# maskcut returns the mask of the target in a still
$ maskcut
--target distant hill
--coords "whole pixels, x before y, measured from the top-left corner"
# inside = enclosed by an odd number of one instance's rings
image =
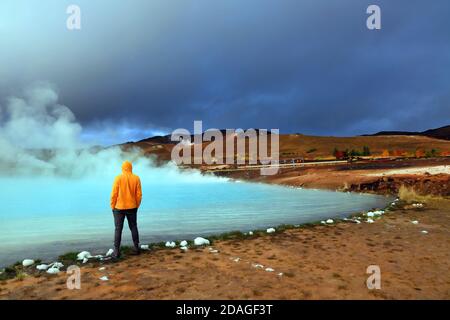
[[[177,143],[173,141],[171,139],[171,134],[167,134],[169,135],[160,136],[156,136],[143,139],[136,142],[127,142],[127,144],[138,143],[144,143],[163,144],[173,144]],[[219,131],[221,132],[224,137],[226,133],[226,129],[220,129]],[[259,129],[254,129],[257,135],[258,133],[259,135]],[[191,134],[191,139],[194,139],[194,135]],[[269,136],[271,133],[269,130],[267,133]],[[202,133],[203,137],[204,133]]]
[[[171,140],[171,135],[167,135],[163,136],[156,136],[144,139],[137,141],[137,143],[148,142],[146,143],[164,144],[168,144],[173,143]]]
[[[308,136],[300,134],[281,134],[279,138],[279,143],[280,159],[304,158],[305,159],[331,159],[335,150],[353,150],[361,152],[365,147],[369,148],[372,155],[381,155],[387,152],[391,154],[402,154],[415,155],[419,149],[425,152],[433,150],[437,150],[443,155],[450,155],[450,141],[448,132],[450,126],[432,130],[428,130],[422,133],[400,133],[396,131],[390,133],[386,132],[373,135],[346,137],[318,136]],[[158,136],[145,139],[136,142],[123,144],[124,148],[135,147],[139,147],[147,155],[155,155],[159,160],[168,161],[171,159],[171,154],[172,148],[178,143],[170,141],[170,135],[165,136]],[[388,134],[394,135],[387,139],[384,137]],[[207,146],[208,142],[203,142],[203,147]],[[447,135],[444,135],[444,129],[447,130]],[[437,137],[429,136],[425,135],[434,135]]]
[[[434,129],[430,129],[422,132],[418,132],[398,131],[383,131],[373,134],[368,134],[362,136],[376,136],[397,135],[410,135],[423,136],[440,139],[446,140],[450,140],[450,125],[449,125]]]

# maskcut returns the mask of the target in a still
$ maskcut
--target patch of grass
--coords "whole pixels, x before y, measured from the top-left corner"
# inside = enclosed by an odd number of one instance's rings
[[[152,249],[159,249],[166,248],[165,246],[165,242],[156,242],[158,243],[153,243],[150,245]]]
[[[248,237],[248,234],[246,237],[243,232],[239,231],[232,231],[224,233],[217,235],[213,235],[209,237],[208,236],[208,240],[212,241],[225,240],[229,240],[244,239]]]
[[[77,257],[78,253],[76,252],[68,252],[64,254],[59,256],[58,259],[60,261],[77,261]]]
[[[122,254],[127,255],[131,253],[132,253],[133,248],[130,246],[121,246],[120,251]]]
[[[17,271],[16,276],[15,274],[15,279],[19,281],[23,281],[27,275],[27,274],[21,271]]]
[[[4,269],[2,273],[0,275],[0,281],[3,281],[15,278],[18,273],[23,271],[21,269],[21,264],[19,265],[15,264],[4,268]]]
[[[275,228],[276,232],[283,232],[287,230],[297,228],[294,225],[290,224],[283,224]]]
[[[413,187],[407,187],[403,185],[399,188],[398,196],[401,200],[409,204],[415,202],[422,202],[424,203],[431,202],[434,200],[442,200],[443,198],[439,196],[427,195],[421,195],[416,192]]]

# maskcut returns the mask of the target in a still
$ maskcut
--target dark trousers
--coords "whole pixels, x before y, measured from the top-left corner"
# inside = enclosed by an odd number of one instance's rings
[[[115,229],[114,245],[115,255],[120,255],[120,247],[122,235],[123,226],[125,218],[127,218],[128,225],[130,229],[132,236],[133,243],[136,250],[139,251],[139,235],[137,225],[137,208],[134,209],[120,210],[117,209],[113,210],[113,215],[114,219]]]

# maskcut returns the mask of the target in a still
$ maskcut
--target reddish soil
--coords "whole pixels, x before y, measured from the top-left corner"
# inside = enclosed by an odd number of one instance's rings
[[[397,194],[399,189],[403,185],[409,187],[413,187],[418,194],[431,195],[450,196],[450,175],[446,174],[431,175],[427,174],[403,175],[393,175],[381,177],[368,175],[377,172],[381,172],[395,168],[433,167],[433,166],[450,165],[450,158],[440,158],[436,159],[409,160],[393,161],[376,161],[333,165],[309,166],[280,169],[277,175],[269,176],[261,176],[259,170],[236,171],[228,171],[216,172],[217,175],[230,177],[237,179],[295,186],[309,188],[317,188],[347,191],[370,192],[384,194]]]

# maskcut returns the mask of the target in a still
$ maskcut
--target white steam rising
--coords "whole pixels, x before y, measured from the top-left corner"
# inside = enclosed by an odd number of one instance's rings
[[[180,173],[176,166],[170,164],[163,167],[155,167],[152,160],[141,155],[139,150],[123,151],[118,146],[104,149],[94,148],[81,142],[81,137],[82,128],[69,108],[58,103],[58,96],[55,90],[48,84],[41,84],[25,90],[23,97],[10,97],[4,107],[0,106],[0,176],[47,176],[75,178],[92,177],[112,177],[120,172],[121,163],[125,160],[132,161],[136,172],[144,177],[153,178],[159,182],[176,180],[178,182],[197,180],[218,180],[213,178],[207,179],[196,172]]]

